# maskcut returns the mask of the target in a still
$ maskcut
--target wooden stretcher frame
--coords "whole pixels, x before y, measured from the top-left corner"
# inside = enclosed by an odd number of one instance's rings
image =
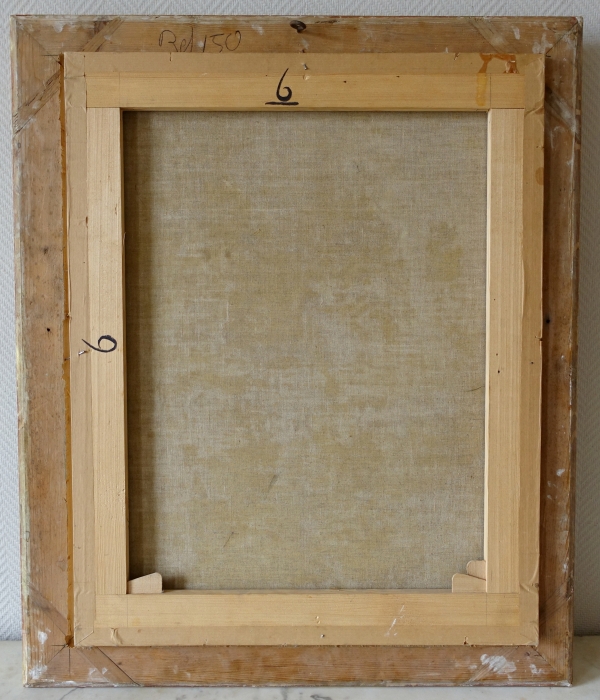
[[[512,470],[513,485],[521,486],[504,491],[510,497],[488,498],[486,506],[487,574],[483,582],[481,564],[471,563],[470,576],[455,577],[454,592],[290,592],[241,594],[194,592],[193,594],[127,595],[122,341],[111,355],[91,352],[76,357],[92,360],[75,369],[74,347],[71,347],[71,464],[73,465],[73,606],[76,644],[85,641],[85,647],[79,647],[84,659],[105,659],[106,653],[99,648],[113,644],[206,644],[206,632],[212,635],[209,644],[303,644],[312,655],[322,644],[370,645],[356,648],[355,663],[361,666],[366,677],[345,670],[346,680],[337,672],[337,682],[429,682],[402,671],[380,674],[376,680],[362,664],[382,643],[378,638],[388,629],[393,612],[408,604],[407,624],[398,626],[401,635],[390,644],[535,644],[537,634],[537,518],[531,518],[531,511],[538,511],[539,473],[534,455],[539,454],[539,432],[528,429],[536,415],[539,423],[539,402],[536,402],[535,387],[539,386],[541,239],[536,246],[521,246],[521,235],[532,236],[541,227],[542,182],[543,182],[543,60],[522,54],[486,53],[480,56],[310,56],[315,68],[307,81],[302,73],[288,69],[289,83],[295,75],[301,85],[295,88],[299,109],[374,109],[371,103],[378,96],[383,109],[449,109],[439,105],[445,97],[451,109],[484,109],[490,111],[490,222],[498,222],[498,236],[490,224],[489,268],[499,272],[489,277],[488,349],[496,344],[502,355],[500,377],[493,376],[493,362],[488,363],[488,493],[494,493],[501,472],[494,465],[497,455],[515,455],[519,467]],[[164,85],[170,92],[164,104],[157,104],[147,73],[189,69],[191,56],[168,56],[169,65],[161,64],[167,58],[146,54],[141,62],[135,53],[120,58],[116,55],[87,55],[104,44],[84,46],[88,51],[65,57],[64,114],[67,135],[67,216],[69,232],[83,226],[88,215],[89,271],[89,299],[82,297],[77,303],[73,294],[74,268],[88,253],[77,247],[76,236],[70,236],[71,337],[94,337],[94,322],[120,323],[122,336],[122,287],[120,208],[114,206],[120,198],[120,108],[199,109],[198,102],[190,101],[189,74],[184,81],[173,80],[172,74]],[[282,77],[281,56],[253,56],[261,70],[248,76],[248,55],[235,68],[245,75],[237,84],[234,77],[223,76],[228,88],[238,88],[242,104],[238,108],[266,109],[254,96]],[[110,509],[116,502],[118,518],[104,518],[101,507],[96,518],[84,517],[89,511],[89,475],[75,467],[77,452],[117,467],[111,476],[104,469],[95,469],[95,499]],[[118,412],[95,411],[81,399],[90,392],[82,389],[86,382],[109,399],[101,404]],[[220,92],[208,87],[203,95],[203,108],[211,98],[213,109],[232,109],[229,89],[220,103]],[[120,438],[105,444],[98,436],[115,415],[122,415]],[[202,615],[204,640],[180,624],[191,609]],[[517,392],[519,400],[512,401],[512,415],[495,402],[498,387],[504,392]],[[494,675],[502,677],[496,669],[485,668],[489,654],[481,654],[479,675],[473,682],[488,681]],[[201,55],[202,67],[235,65],[237,57],[230,56],[225,60]],[[300,668],[293,672],[288,662],[289,678],[278,675],[279,680],[298,684],[298,679],[314,681]],[[516,290],[512,295],[504,294],[498,309],[494,310],[494,278],[502,288]],[[419,79],[420,94],[415,100],[414,75],[421,75],[428,58],[433,66],[426,80]],[[553,675],[543,670],[531,682],[559,682],[569,674]],[[452,629],[440,632],[439,615],[443,617],[455,605],[454,617],[449,619]],[[102,31],[105,42],[113,40],[111,32],[126,24],[121,18],[112,19],[111,31]],[[74,192],[81,189],[81,174],[90,204],[83,204]],[[360,69],[340,77],[339,67],[344,61]],[[574,20],[562,37],[577,36],[581,26]],[[108,682],[127,682],[112,666]],[[539,659],[532,647],[515,647],[515,651]],[[237,682],[251,682],[252,672],[246,667]],[[243,613],[245,630],[235,630],[235,617]],[[112,359],[112,375],[95,358]],[[464,628],[465,612],[480,624]],[[329,671],[314,682],[336,682]],[[225,682],[225,677],[206,670],[214,682]],[[391,85],[397,80],[408,87],[390,92]],[[107,624],[83,628],[82,623],[99,620]],[[34,592],[28,596],[39,606],[44,598]],[[459,628],[467,639],[455,641],[452,635]],[[483,618],[478,618],[478,601],[485,601]],[[328,622],[318,628],[311,618],[318,616]],[[83,432],[74,430],[78,420],[88,427]],[[128,86],[122,75],[138,74]],[[426,610],[438,625],[427,626]],[[99,308],[99,292],[110,294]],[[178,682],[175,678],[159,677],[158,682]],[[104,551],[109,552],[108,565],[100,559]],[[71,155],[78,150],[86,154],[82,165],[81,157]],[[314,93],[304,85],[313,79]],[[102,550],[112,542],[118,550]],[[522,277],[509,262],[525,271]],[[244,86],[251,82],[253,88],[244,94]],[[108,233],[102,242],[102,232],[112,231],[112,241]],[[469,25],[485,36],[475,22]],[[516,323],[518,308],[525,310]],[[112,217],[112,226],[106,226],[107,216]],[[444,97],[444,84],[452,84]],[[516,671],[517,666],[512,660],[507,664]],[[271,18],[271,22],[284,22],[283,18]],[[494,252],[494,241],[503,244]],[[530,500],[515,497],[523,492]],[[359,65],[370,65],[368,73]],[[464,647],[455,648],[459,657]],[[500,635],[492,639],[485,632]],[[224,648],[222,653],[236,656]],[[361,75],[376,76],[361,80]],[[497,532],[499,540],[489,536]],[[40,680],[29,674],[28,680]],[[340,647],[331,648],[338,655]],[[194,682],[208,682],[197,677]]]
[[[418,54],[320,54],[312,56],[281,54],[64,54],[69,273],[74,573],[74,643],[87,645],[292,644],[297,645],[538,644],[538,558],[539,503],[543,182],[535,173],[543,168],[544,59],[540,55]],[[456,573],[448,590],[180,591],[128,593],[127,459],[125,351],[122,111],[126,109],[224,111],[400,110],[481,111],[488,112],[488,169],[485,502],[484,561],[470,563],[467,573]]]

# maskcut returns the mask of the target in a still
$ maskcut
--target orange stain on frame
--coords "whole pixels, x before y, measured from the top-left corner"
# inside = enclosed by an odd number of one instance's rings
[[[476,99],[477,105],[482,107],[486,106],[487,91],[488,85],[488,78],[486,74],[480,71],[477,75],[476,95]]]
[[[483,63],[477,75],[477,86],[476,101],[479,106],[485,106],[488,81],[487,72],[488,66],[493,59],[505,61],[505,74],[518,74],[518,72],[515,54],[487,54],[479,53]]]

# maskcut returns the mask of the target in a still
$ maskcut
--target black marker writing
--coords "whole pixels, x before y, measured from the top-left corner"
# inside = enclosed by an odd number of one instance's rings
[[[193,52],[193,40],[194,30],[192,26],[191,33],[191,38],[187,41],[184,37],[180,42],[178,47],[177,42],[177,36],[170,30],[164,30],[160,33],[158,41],[159,46],[163,47],[163,43],[171,45],[175,52]]]
[[[103,335],[97,341],[98,345],[97,347],[92,345],[82,338],[82,340],[87,346],[96,351],[103,353],[109,353],[117,349],[117,342],[112,336],[108,335]],[[113,344],[111,348],[107,349],[103,349],[100,347],[102,340],[107,340]]]
[[[272,101],[264,103],[270,105],[293,106],[298,105],[298,102],[290,102],[292,95],[292,89],[288,86],[284,86],[283,89],[288,92],[285,95],[281,94],[281,89],[283,80],[289,69],[288,67],[284,72],[277,86],[276,95],[279,101]]]
[[[220,54],[225,49],[232,52],[238,49],[242,39],[241,31],[237,30],[229,34],[221,33],[210,35],[204,34],[204,41],[197,44],[201,49],[203,53],[207,51],[207,41],[210,37],[213,46],[218,47]],[[185,53],[194,51],[194,25],[191,28],[191,36],[188,38],[179,39],[174,32],[169,29],[162,30],[158,37],[158,43],[159,47],[168,46],[172,47],[168,51]],[[220,37],[225,37],[224,41],[222,40],[216,40]]]

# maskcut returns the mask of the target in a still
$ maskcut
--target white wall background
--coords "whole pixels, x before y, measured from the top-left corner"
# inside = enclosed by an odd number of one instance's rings
[[[271,14],[298,15],[325,14],[344,15],[580,15],[584,17],[583,145],[580,312],[579,399],[575,597],[575,621],[577,634],[600,634],[600,249],[600,3],[596,0],[400,0],[281,0],[277,2],[266,0],[2,0],[0,14],[1,29],[0,52],[0,639],[19,639],[21,633],[20,604],[19,523],[17,455],[17,424],[15,362],[11,125],[9,39],[9,15],[16,14]]]

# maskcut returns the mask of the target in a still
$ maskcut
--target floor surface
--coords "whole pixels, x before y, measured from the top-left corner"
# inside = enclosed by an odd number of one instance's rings
[[[24,689],[21,684],[21,642],[0,642],[0,699],[5,700],[61,700],[68,696],[70,700],[264,700],[396,700],[400,699],[413,700],[537,700],[545,699],[554,700],[600,700],[600,637],[576,637],[574,656],[574,686],[569,688],[329,688],[126,688],[51,688]]]

